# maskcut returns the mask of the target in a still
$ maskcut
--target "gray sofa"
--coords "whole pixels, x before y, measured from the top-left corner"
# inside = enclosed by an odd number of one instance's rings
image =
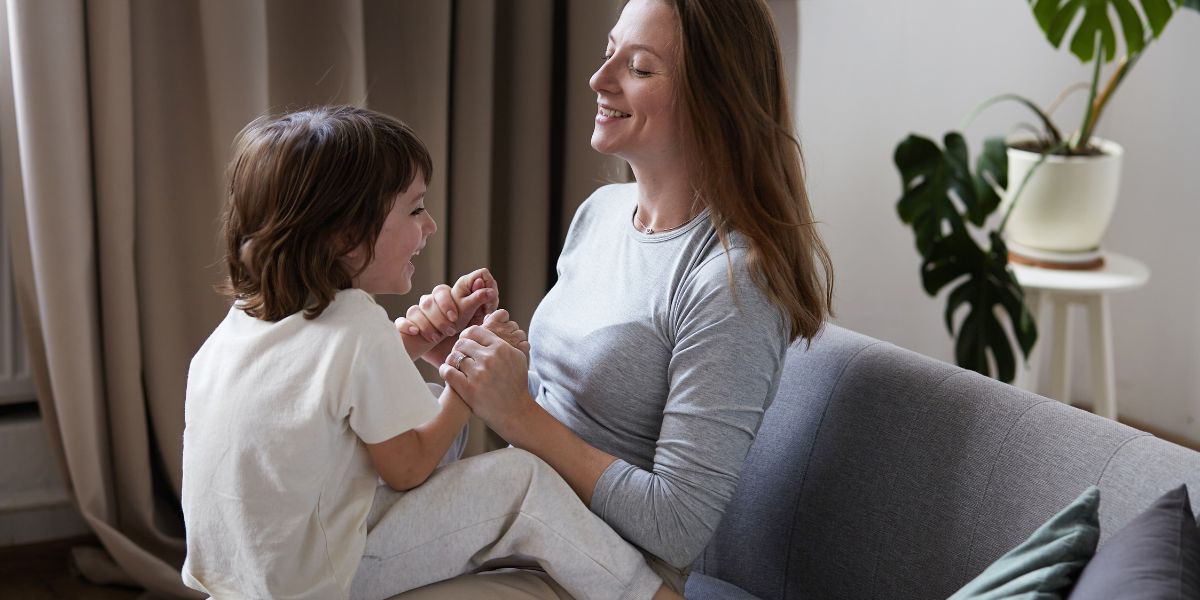
[[[829,326],[810,349],[791,348],[779,390],[747,459],[738,490],[712,542],[696,564],[685,593],[689,599],[930,599],[948,597],[1094,483],[1101,487],[1101,543],[1168,489],[1188,483],[1194,506],[1200,501],[1200,454],[1129,427],[836,326]]]

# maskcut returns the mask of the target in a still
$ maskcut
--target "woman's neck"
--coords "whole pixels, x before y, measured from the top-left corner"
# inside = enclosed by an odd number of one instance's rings
[[[682,169],[666,172],[659,170],[641,169],[631,164],[638,186],[638,207],[636,215],[636,223],[639,229],[658,231],[674,229],[688,222],[704,208],[698,201],[693,187]]]

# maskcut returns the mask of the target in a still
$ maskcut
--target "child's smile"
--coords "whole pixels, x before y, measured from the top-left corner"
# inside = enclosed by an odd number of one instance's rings
[[[412,260],[425,247],[427,239],[437,230],[436,224],[424,207],[424,200],[427,188],[423,174],[418,173],[409,187],[397,197],[374,246],[374,260],[359,274],[353,285],[372,294],[404,294],[411,290],[411,279],[415,269]],[[356,249],[349,254],[349,258],[355,258],[362,253]]]

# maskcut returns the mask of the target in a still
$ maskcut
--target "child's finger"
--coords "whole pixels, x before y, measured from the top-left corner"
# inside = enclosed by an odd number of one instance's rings
[[[494,298],[495,290],[491,288],[483,288],[472,293],[461,301],[460,307],[464,314],[469,314],[474,315],[484,306]]]
[[[485,285],[491,277],[490,273],[486,267],[469,272],[461,277],[454,283],[454,290],[459,298],[465,297],[472,292],[477,290],[475,282],[479,279],[484,279]],[[486,284],[485,287],[493,287]]]
[[[398,332],[413,336],[420,336],[421,334],[420,328],[410,321],[405,317],[399,317],[393,322]]]
[[[484,288],[493,288],[496,292],[493,300],[483,305],[483,313],[488,314],[495,310],[499,303],[499,293],[498,284],[488,268],[484,267],[473,271],[459,278],[456,282],[454,288],[455,297],[461,299],[474,292]]]
[[[442,311],[450,322],[454,322],[458,320],[457,304],[452,294],[451,287],[442,284],[435,287],[431,293],[437,305]]]
[[[408,309],[405,317],[410,324],[419,330],[419,335],[430,342],[436,342],[443,339],[444,335],[432,324],[422,311],[419,306],[415,305]]]
[[[453,323],[449,321],[435,298],[432,294],[428,294],[421,296],[418,306],[421,311],[432,325],[439,331],[441,335],[452,335],[456,332]]]

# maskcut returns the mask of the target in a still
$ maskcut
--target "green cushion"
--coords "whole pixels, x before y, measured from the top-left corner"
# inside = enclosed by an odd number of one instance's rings
[[[1045,600],[1063,598],[1071,589],[1083,568],[1095,553],[1099,537],[1098,509],[1099,505],[1099,489],[1094,486],[1089,488],[1073,502],[1042,525],[1026,540],[992,564],[979,575],[953,595],[948,600],[981,600],[985,599],[1032,600]]]

